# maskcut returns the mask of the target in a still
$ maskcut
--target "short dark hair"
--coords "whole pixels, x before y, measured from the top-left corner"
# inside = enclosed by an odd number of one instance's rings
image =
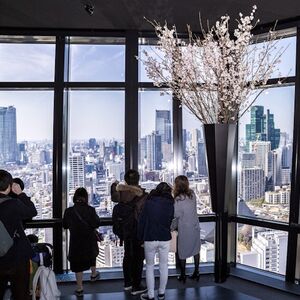
[[[88,194],[86,189],[82,187],[77,189],[76,190],[73,197],[73,202],[76,203],[83,203],[87,204],[88,202]]]
[[[138,172],[139,171],[137,171],[133,169],[129,169],[125,174],[124,178],[126,183],[129,185],[133,185],[137,186],[139,183],[140,176]]]
[[[13,179],[10,173],[5,170],[1,169],[0,170],[0,191],[6,191],[8,187],[12,185]]]
[[[16,177],[18,178],[13,178],[13,182],[19,185],[22,191],[23,191],[25,186],[24,187],[24,183],[20,178]]]

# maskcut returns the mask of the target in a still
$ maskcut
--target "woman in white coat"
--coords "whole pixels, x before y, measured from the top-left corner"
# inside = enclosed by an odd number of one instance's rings
[[[200,240],[200,228],[199,221],[197,213],[197,209],[196,198],[195,194],[189,187],[189,182],[186,176],[181,175],[175,178],[174,193],[175,202],[174,211],[174,216],[177,222],[178,238],[178,252],[180,263],[181,274],[177,279],[185,284],[186,278],[185,270],[186,262],[186,258],[193,256],[195,268],[194,273],[189,277],[192,279],[199,280]]]

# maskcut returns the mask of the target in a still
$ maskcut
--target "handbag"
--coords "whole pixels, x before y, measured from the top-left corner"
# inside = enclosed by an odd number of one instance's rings
[[[173,253],[177,252],[177,240],[178,232],[176,231],[172,231],[171,234],[172,237],[170,241],[170,245],[169,252],[175,252]]]
[[[101,233],[96,229],[94,229],[94,233],[96,237],[97,242],[102,242],[104,241],[103,234]],[[82,223],[91,228],[93,227],[89,225],[91,224],[89,224],[83,219],[82,218],[76,209],[74,207],[74,211],[76,215]]]

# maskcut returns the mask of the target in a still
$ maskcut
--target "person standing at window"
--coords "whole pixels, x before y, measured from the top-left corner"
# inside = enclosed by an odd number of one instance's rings
[[[132,296],[133,295],[141,294],[147,290],[145,286],[141,284],[143,267],[144,254],[144,250],[142,247],[142,243],[137,236],[137,223],[138,217],[142,209],[147,193],[139,185],[139,173],[135,169],[130,169],[124,174],[125,184],[123,183],[114,182],[111,187],[111,197],[113,202],[119,202],[114,207],[112,216],[114,233],[119,236],[121,244],[124,241],[124,255],[123,262],[124,284],[124,291],[131,291]]]
[[[176,219],[177,223],[178,237],[178,254],[180,261],[180,267],[181,273],[177,280],[185,283],[186,279],[186,275],[185,271],[187,258],[193,256],[195,268],[193,274],[189,277],[192,279],[199,280],[200,240],[200,230],[199,221],[197,213],[197,209],[196,198],[195,194],[189,187],[189,182],[187,176],[179,175],[175,180],[174,190],[175,206],[175,211],[174,215]]]
[[[88,205],[88,194],[85,188],[78,188],[75,192],[73,199],[74,206],[67,208],[65,211],[63,219],[63,227],[70,230],[70,241],[68,258],[70,262],[71,271],[75,272],[77,287],[75,294],[78,296],[83,296],[83,285],[82,281],[83,277],[83,271],[90,269],[92,270],[91,281],[95,281],[100,277],[100,273],[96,269],[96,257],[98,256],[99,252],[95,231],[100,225],[100,219],[96,213],[95,208]]]
[[[33,203],[30,199],[22,190],[19,184],[13,183],[13,179],[10,173],[4,170],[0,170],[0,220],[6,229],[8,233],[13,239],[13,244],[6,254],[0,257],[0,299],[3,299],[8,281],[9,281],[11,285],[12,295],[14,300],[27,300],[29,296],[29,285],[30,269],[29,260],[33,255],[33,251],[24,231],[23,224],[24,220],[30,219],[38,214]],[[17,197],[11,197],[9,193],[13,192]]]
[[[144,245],[146,262],[146,278],[148,293],[142,294],[141,299],[149,300],[154,298],[154,286],[155,282],[154,275],[154,263],[156,252],[159,256],[159,261],[160,281],[158,293],[158,299],[161,300],[165,299],[165,293],[168,277],[168,258],[171,236],[171,232],[170,228],[174,215],[174,199],[172,195],[172,188],[166,183],[162,181],[149,195],[139,218],[138,231],[138,236],[140,240],[144,241]]]

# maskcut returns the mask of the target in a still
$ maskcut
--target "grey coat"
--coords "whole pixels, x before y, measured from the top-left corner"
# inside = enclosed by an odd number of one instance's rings
[[[200,253],[200,227],[197,212],[196,197],[194,192],[192,198],[187,197],[189,196],[180,195],[175,198],[174,215],[177,221],[178,235],[178,254],[180,259],[185,259]]]

